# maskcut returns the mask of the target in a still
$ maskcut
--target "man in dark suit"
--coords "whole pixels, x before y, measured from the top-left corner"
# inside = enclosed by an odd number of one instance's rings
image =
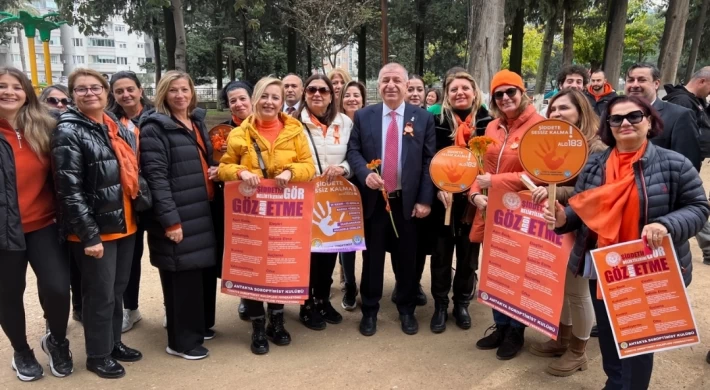
[[[657,95],[657,91],[660,86],[660,71],[656,66],[648,63],[636,63],[629,68],[626,75],[625,94],[632,96],[636,96],[646,99],[659,113],[663,122],[663,132],[658,136],[652,138],[651,142],[658,146],[683,154],[694,166],[699,173],[702,161],[698,140],[699,130],[693,112],[683,107],[662,101]]]
[[[363,317],[360,323],[360,332],[367,337],[375,334],[380,300],[382,296],[385,252],[389,250],[396,265],[397,303],[403,333],[414,334],[418,332],[418,324],[414,314],[418,284],[415,259],[416,253],[417,231],[414,218],[424,218],[429,214],[434,195],[434,187],[429,174],[429,164],[435,153],[435,132],[433,116],[425,110],[404,102],[407,86],[408,72],[399,64],[391,63],[384,66],[379,73],[378,88],[384,103],[369,106],[356,112],[353,127],[348,146],[347,158],[361,192],[365,222],[365,237],[367,248],[363,253],[363,267],[361,285],[362,311]],[[375,159],[382,159],[381,176],[366,166]],[[383,188],[387,191],[397,238],[381,192]]]

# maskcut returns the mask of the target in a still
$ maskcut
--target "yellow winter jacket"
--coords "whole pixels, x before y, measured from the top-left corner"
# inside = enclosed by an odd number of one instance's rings
[[[240,180],[237,173],[246,170],[263,178],[263,175],[253,143],[255,140],[260,148],[269,179],[273,178],[286,170],[291,171],[292,175],[291,182],[304,182],[309,181],[315,176],[315,168],[306,135],[300,122],[296,119],[281,112],[278,117],[284,124],[284,128],[272,145],[261,135],[255,125],[256,119],[253,114],[245,119],[240,126],[232,130],[227,139],[227,151],[221,158],[218,173],[219,180],[228,181]]]

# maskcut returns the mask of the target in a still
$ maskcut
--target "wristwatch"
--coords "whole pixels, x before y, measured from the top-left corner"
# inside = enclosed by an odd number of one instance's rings
[[[480,193],[473,193],[470,197],[470,201],[473,205],[474,203],[475,197],[478,195],[480,195]]]

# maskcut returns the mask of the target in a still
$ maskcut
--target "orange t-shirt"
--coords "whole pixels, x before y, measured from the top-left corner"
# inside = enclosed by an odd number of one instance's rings
[[[18,138],[18,133],[14,130],[8,121],[0,118],[0,131],[11,146],[14,154],[17,191],[20,215],[24,233],[32,232],[48,226],[54,222],[55,214],[55,203],[52,188],[48,179],[50,172],[50,161],[48,156],[40,156],[35,153],[24,138]],[[19,137],[23,137],[23,132],[20,130]]]

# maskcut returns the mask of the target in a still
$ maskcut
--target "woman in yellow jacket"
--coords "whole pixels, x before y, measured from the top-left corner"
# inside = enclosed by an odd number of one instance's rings
[[[252,97],[254,113],[245,119],[240,126],[231,132],[227,141],[227,150],[221,159],[218,174],[219,180],[226,181],[241,180],[252,186],[257,186],[261,178],[274,178],[280,187],[285,187],[290,181],[303,182],[311,180],[315,174],[315,168],[306,135],[300,122],[296,119],[281,112],[284,98],[282,81],[269,77],[261,79],[256,85]],[[269,324],[266,328],[264,307],[262,302],[245,299],[246,313],[251,318],[253,329],[251,349],[254,354],[266,354],[269,350],[268,337],[275,345],[288,345],[292,341],[284,326],[283,305],[269,303]]]

